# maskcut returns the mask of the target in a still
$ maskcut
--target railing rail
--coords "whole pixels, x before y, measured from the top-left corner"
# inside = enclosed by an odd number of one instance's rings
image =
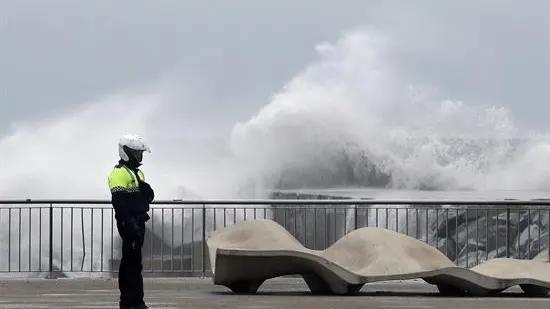
[[[499,200],[479,200],[445,199],[420,199],[416,200],[406,199],[189,199],[185,200],[157,200],[152,202],[153,207],[156,205],[256,205],[260,204],[297,205],[342,205],[346,204],[369,205],[431,205],[429,206],[468,205],[503,206],[550,206],[550,199],[541,199],[519,200],[515,199]],[[14,204],[20,205],[25,204],[30,204],[83,205],[103,205],[110,207],[111,201],[103,199],[6,199],[0,201],[0,206]]]
[[[350,231],[363,227],[384,227],[424,241],[437,248],[457,264],[471,267],[487,259],[498,257],[531,258],[536,257],[550,259],[550,251],[545,253],[550,243],[550,200],[403,200],[345,199],[302,200],[290,199],[248,199],[244,200],[179,200],[155,201],[151,207],[151,219],[147,224],[148,233],[144,249],[144,272],[190,276],[208,276],[210,269],[206,241],[212,231],[244,220],[265,218],[275,220],[283,226],[306,247],[321,250],[329,246]],[[45,273],[50,277],[90,272],[117,273],[120,245],[112,208],[109,200],[27,200],[0,200],[0,273]]]

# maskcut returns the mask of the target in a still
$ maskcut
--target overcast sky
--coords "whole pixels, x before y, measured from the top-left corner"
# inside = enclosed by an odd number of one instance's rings
[[[67,109],[105,96],[125,87],[137,87],[167,79],[187,90],[185,109],[190,112],[207,109],[211,112],[196,115],[224,119],[226,127],[238,120],[246,120],[261,107],[269,102],[269,97],[312,61],[315,56],[314,46],[324,41],[335,42],[344,31],[362,24],[376,27],[400,43],[394,60],[402,75],[414,83],[424,82],[436,85],[446,95],[475,104],[480,103],[498,104],[510,109],[519,123],[527,127],[548,127],[550,116],[550,1],[538,0],[516,1],[492,0],[447,1],[289,0],[268,1],[248,0],[191,1],[175,0],[125,1],[89,0],[1,0],[0,11],[3,22],[0,27],[0,132],[4,132],[11,121],[28,120],[50,117],[55,109]]]

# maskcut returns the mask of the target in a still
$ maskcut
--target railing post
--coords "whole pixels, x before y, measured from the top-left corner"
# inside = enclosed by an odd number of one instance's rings
[[[511,257],[510,256],[510,223],[510,208],[508,205],[507,209],[506,220],[506,244],[507,258]],[[519,216],[518,218],[518,230],[519,228]],[[497,223],[498,221],[498,215],[497,217]],[[497,251],[498,249],[498,243],[497,245]],[[498,229],[497,232],[498,234]]]
[[[48,279],[53,279],[54,278],[53,273],[53,203],[50,203],[49,206],[49,265],[48,270],[49,268],[49,274]]]
[[[358,226],[357,222],[358,220],[358,215],[357,211],[358,209],[358,205],[356,204],[354,204],[354,230],[357,230]]]
[[[203,278],[207,277],[206,276],[206,256],[207,252],[206,247],[206,205],[207,204],[203,203],[202,208],[202,262]]]

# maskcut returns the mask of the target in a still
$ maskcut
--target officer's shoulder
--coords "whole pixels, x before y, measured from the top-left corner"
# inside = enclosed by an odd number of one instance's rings
[[[139,168],[138,173],[139,177],[144,181],[145,181],[145,177],[144,172],[140,169]]]
[[[126,171],[123,167],[122,165],[118,164],[116,165],[115,165],[109,174],[110,175],[117,175],[117,174],[121,175],[126,173]]]

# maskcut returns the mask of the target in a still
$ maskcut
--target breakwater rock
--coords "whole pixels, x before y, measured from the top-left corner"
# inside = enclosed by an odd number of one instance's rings
[[[550,224],[550,206],[473,206],[456,206],[440,204],[416,206],[410,205],[357,205],[344,203],[339,205],[274,205],[273,219],[284,227],[305,246],[312,249],[323,249],[329,246],[352,230],[361,227],[384,227],[420,239],[437,248],[459,266],[472,267],[488,259],[499,257],[509,257],[521,259],[531,259],[548,248]],[[318,200],[341,199],[351,199],[344,196],[274,192],[271,197],[275,199],[314,199]]]

